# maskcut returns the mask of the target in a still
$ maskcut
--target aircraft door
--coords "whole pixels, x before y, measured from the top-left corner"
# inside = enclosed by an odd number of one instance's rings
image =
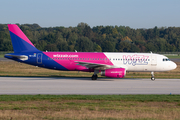
[[[42,55],[43,57],[42,53],[38,53],[37,56],[37,62],[38,64],[42,64]]]
[[[157,55],[151,55],[151,64],[152,66],[156,66],[157,64]]]

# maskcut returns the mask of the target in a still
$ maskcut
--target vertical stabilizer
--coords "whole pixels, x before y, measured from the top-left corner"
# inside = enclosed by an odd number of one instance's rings
[[[14,53],[29,52],[35,52],[39,51],[32,43],[27,37],[16,24],[8,24],[8,26],[10,34],[13,47],[14,51]]]

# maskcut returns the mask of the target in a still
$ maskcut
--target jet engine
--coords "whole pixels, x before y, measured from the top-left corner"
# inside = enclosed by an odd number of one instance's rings
[[[112,69],[108,69],[101,71],[101,76],[104,76],[114,78],[124,78],[126,74],[126,72],[125,68],[110,68]]]

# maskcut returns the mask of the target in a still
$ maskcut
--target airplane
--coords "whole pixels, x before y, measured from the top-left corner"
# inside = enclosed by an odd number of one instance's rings
[[[45,51],[45,52],[38,50],[21,30],[16,24],[8,24],[8,27],[10,34],[13,47],[14,53],[9,53],[4,55],[4,57],[20,62],[40,67],[57,70],[70,71],[75,71],[94,72],[94,73],[91,78],[92,80],[96,80],[98,76],[97,75],[99,72],[103,76],[114,78],[124,78],[126,74],[126,72],[151,72],[151,80],[155,81],[154,72],[159,72],[172,70],[176,68],[177,66],[173,61],[169,60],[166,56],[158,54],[150,53],[140,53],[118,52],[64,52],[51,52]]]

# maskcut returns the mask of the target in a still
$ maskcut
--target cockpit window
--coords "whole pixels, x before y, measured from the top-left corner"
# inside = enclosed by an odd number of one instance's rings
[[[169,61],[171,60],[167,58],[163,58],[163,61]]]

